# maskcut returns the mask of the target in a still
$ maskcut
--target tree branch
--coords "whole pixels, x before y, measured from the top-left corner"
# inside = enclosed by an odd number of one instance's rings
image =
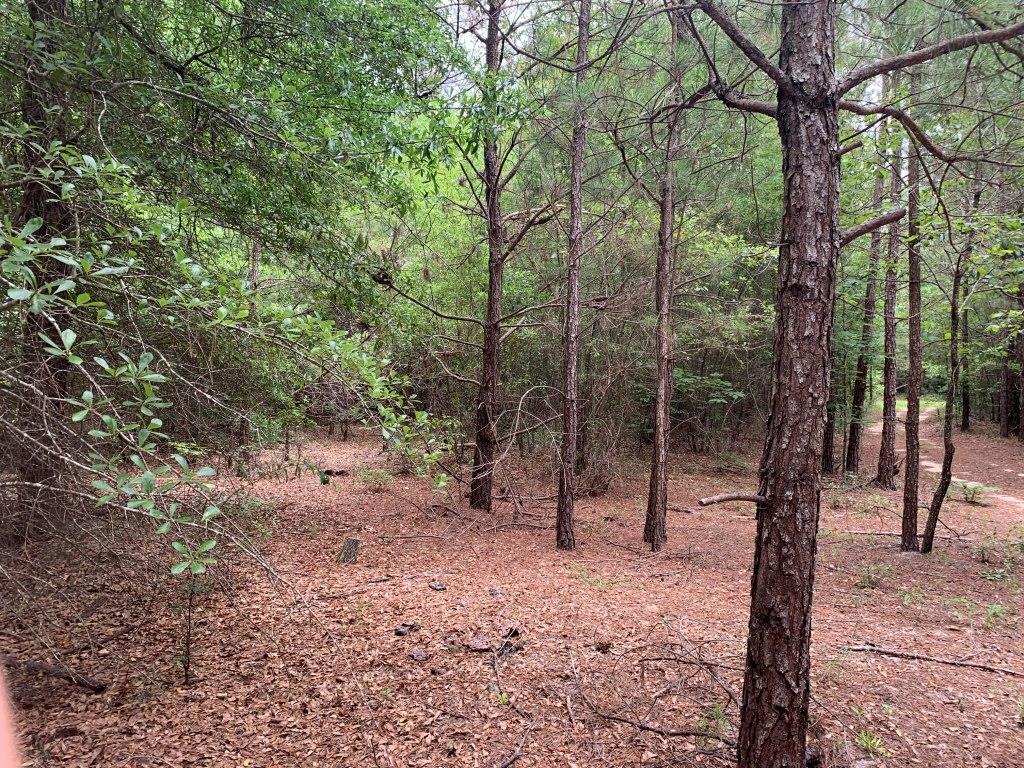
[[[836,95],[841,97],[859,84],[876,76],[927,62],[946,54],[972,47],[1005,41],[1024,34],[1024,20],[1006,27],[965,34],[939,43],[856,68],[852,71],[837,86]]]
[[[897,221],[906,216],[907,208],[901,208],[894,210],[846,230],[842,233],[841,237],[840,246],[844,247],[857,239],[882,227]]]
[[[709,0],[697,0],[696,6],[716,24],[748,59],[776,83],[780,91],[787,93],[792,92],[792,84],[783,72],[761,51],[759,47],[746,37],[733,20],[728,17],[721,8]]]
[[[884,115],[897,120],[912,137],[931,154],[946,163],[954,163],[970,159],[977,159],[966,155],[949,153],[936,144],[918,124],[904,111],[890,105],[869,105],[849,100],[841,100],[838,104],[840,109],[864,116],[877,115]]]

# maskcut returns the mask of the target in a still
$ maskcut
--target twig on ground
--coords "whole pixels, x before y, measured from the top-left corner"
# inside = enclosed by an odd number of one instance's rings
[[[885,648],[871,643],[865,643],[856,645],[846,646],[846,650],[858,652],[866,652],[903,659],[923,661],[958,667],[977,669],[990,672],[1024,678],[1024,672],[1017,671],[1007,668],[980,663],[943,658]]]

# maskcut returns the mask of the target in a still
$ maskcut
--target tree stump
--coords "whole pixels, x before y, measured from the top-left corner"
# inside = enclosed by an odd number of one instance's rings
[[[338,556],[338,562],[341,564],[356,564],[361,542],[356,538],[348,537],[345,541],[340,550]]]

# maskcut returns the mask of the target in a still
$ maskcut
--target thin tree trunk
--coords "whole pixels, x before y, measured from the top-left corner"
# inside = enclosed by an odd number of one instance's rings
[[[491,509],[494,466],[498,450],[496,428],[501,336],[500,321],[502,310],[505,232],[502,218],[500,164],[495,137],[489,132],[484,144],[484,160],[483,177],[486,211],[486,223],[488,247],[488,286],[482,357],[482,367],[477,401],[474,458],[470,487],[470,506],[477,509]],[[485,60],[488,73],[497,73],[500,65],[502,35],[499,24],[504,0],[491,0],[488,10],[487,34],[485,40]]]
[[[960,428],[962,432],[969,432],[971,428],[971,393],[969,375],[969,366],[970,362],[969,349],[970,336],[969,309],[967,304],[968,294],[968,281],[965,280],[962,290],[961,303],[962,308],[961,323],[961,334],[962,340],[960,357],[961,379],[961,419]]]
[[[71,223],[71,212],[67,202],[60,199],[58,180],[56,190],[44,177],[48,147],[67,138],[67,99],[63,89],[50,78],[50,58],[58,53],[54,41],[67,32],[68,0],[28,0],[26,6],[35,37],[26,57],[26,72],[21,102],[22,118],[32,132],[24,151],[25,178],[20,205],[14,216],[15,225],[19,227],[36,218],[41,224],[32,237],[42,243],[58,236],[67,238]],[[65,401],[69,394],[71,367],[67,359],[46,353],[41,334],[54,338],[69,327],[70,313],[55,303],[46,314],[29,313],[22,334],[22,377],[26,381],[19,410],[19,421],[29,440],[14,452],[19,476],[27,483],[54,485],[62,464],[50,451],[40,449],[40,445],[52,447],[53,437],[62,431],[62,421],[66,412]],[[55,259],[47,258],[42,263],[36,276],[37,284],[42,285],[71,275],[71,267]]]
[[[826,409],[822,454],[822,471],[827,474],[831,474],[835,472],[835,442],[836,422],[835,417],[836,405],[834,387],[833,388]],[[835,379],[835,371],[832,371],[832,378]]]
[[[814,3],[786,3],[781,6],[781,46],[779,64],[789,87],[779,87],[777,118],[782,144],[784,191],[771,394],[766,439],[760,470],[760,496],[767,500],[758,504],[750,616],[738,750],[739,768],[795,768],[804,764],[810,685],[811,609],[820,500],[823,430],[830,378],[830,351],[839,245],[839,190],[838,111],[833,97],[836,0]]]
[[[907,399],[907,411],[905,421],[905,436],[906,442],[904,496],[902,520],[901,551],[918,551],[919,546],[917,531],[918,509],[920,444],[919,439],[920,399],[923,371],[921,329],[921,272],[919,211],[920,205],[920,159],[915,147],[911,145],[908,161],[908,329],[909,341]],[[911,93],[917,93],[920,80],[919,73],[911,75]]]
[[[1010,417],[1011,375],[1009,361],[1013,351],[1012,337],[1007,343],[1001,366],[999,388],[999,411],[1000,437],[1005,438],[1010,438]]]
[[[570,145],[569,234],[564,340],[563,389],[563,422],[559,488],[556,518],[556,547],[569,551],[575,548],[574,522],[578,427],[578,366],[580,323],[580,278],[583,247],[582,203],[582,183],[584,152],[586,140],[586,111],[582,89],[586,76],[585,65],[588,55],[591,0],[581,0],[579,9],[576,66],[575,121]]]
[[[890,264],[886,274],[884,292],[884,349],[882,429],[877,473],[875,484],[881,488],[891,490],[895,489],[896,463],[895,448],[896,426],[896,329],[895,312],[897,285],[897,277],[894,264]]]
[[[883,308],[884,328],[883,397],[881,439],[875,483],[878,487],[889,490],[895,489],[896,463],[895,445],[897,421],[896,408],[897,368],[896,359],[896,310],[897,288],[897,262],[900,242],[898,221],[888,226],[887,237],[887,250]],[[897,147],[891,156],[889,200],[894,205],[899,202],[902,179],[902,153]]]
[[[864,425],[864,409],[867,391],[868,372],[874,335],[874,320],[876,312],[877,294],[877,275],[882,249],[882,230],[878,229],[871,233],[869,249],[869,261],[863,308],[863,317],[850,414],[851,418],[845,460],[845,471],[856,474],[859,470],[861,436]],[[873,210],[880,216],[883,201],[884,187],[884,177],[880,168],[876,173],[873,197]],[[886,133],[883,124],[879,131],[879,143],[884,145]]]
[[[668,442],[672,388],[672,348],[673,344],[671,321],[675,245],[674,228],[675,202],[675,163],[678,138],[678,111],[669,118],[666,130],[665,165],[660,192],[659,209],[660,214],[655,282],[657,375],[654,407],[654,427],[649,492],[643,540],[650,544],[652,551],[660,551],[667,540],[666,523],[668,488]],[[677,61],[678,27],[679,21],[676,13],[670,13],[670,48],[672,59],[671,79],[666,97],[667,103],[672,104],[678,96],[681,73]]]
[[[961,285],[961,276],[959,265],[954,273],[950,309],[950,343],[949,356],[950,372],[945,401],[945,409],[943,429],[943,458],[939,480],[931,501],[921,543],[921,552],[928,553],[932,550],[935,533],[943,502],[952,480],[952,471],[955,448],[953,440],[953,427],[956,389],[959,373],[959,293]]]

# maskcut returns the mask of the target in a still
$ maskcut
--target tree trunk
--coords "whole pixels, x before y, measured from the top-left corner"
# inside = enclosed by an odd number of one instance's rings
[[[904,497],[902,520],[901,551],[918,551],[919,546],[917,534],[920,444],[919,439],[920,399],[923,371],[921,329],[921,273],[919,212],[920,204],[920,159],[913,144],[908,159],[908,327],[909,343],[907,397],[907,411],[905,421],[905,435],[906,443]],[[920,77],[916,73],[911,76],[911,93],[917,93]]]
[[[943,458],[939,480],[931,501],[921,543],[921,552],[928,553],[932,550],[936,528],[944,499],[952,480],[952,469],[955,450],[953,439],[953,427],[956,389],[959,372],[959,292],[961,285],[961,277],[959,268],[954,272],[952,296],[950,307],[950,347],[949,356],[950,372],[945,401],[945,410],[943,428]]]
[[[1018,399],[1017,406],[1017,436],[1019,441],[1024,442],[1024,333],[1019,333],[1017,337],[1017,348],[1019,371],[1018,377],[1017,390]],[[1024,304],[1024,300],[1020,303]]]
[[[839,186],[838,113],[834,97],[836,0],[817,2],[782,4],[780,66],[789,87],[779,87],[777,118],[782,143],[784,192],[771,394],[766,439],[760,470],[760,495],[767,500],[758,504],[751,604],[738,752],[739,768],[796,768],[804,765],[810,682],[811,609],[820,500],[823,429],[829,389],[830,351],[839,245]]]
[[[652,551],[660,551],[667,540],[666,523],[668,488],[668,438],[670,426],[670,408],[672,392],[672,349],[673,343],[671,321],[675,245],[674,228],[675,200],[675,163],[678,140],[678,112],[672,112],[666,127],[665,165],[660,192],[659,209],[660,214],[655,282],[657,375],[654,408],[654,427],[649,491],[643,541],[650,544]],[[677,62],[678,16],[670,12],[670,49],[673,63],[666,101],[671,105],[678,97],[681,72]]]
[[[968,291],[967,281],[965,279],[962,291],[961,304],[962,308],[961,323],[961,335],[962,339],[960,359],[961,379],[961,417],[960,428],[962,432],[969,432],[971,428],[971,393],[969,377],[969,349],[970,335],[969,310],[967,305]]]
[[[25,178],[20,205],[14,216],[15,227],[21,227],[34,218],[42,222],[32,237],[41,243],[56,237],[68,237],[72,215],[67,202],[60,200],[59,179],[55,189],[43,176],[48,161],[47,149],[52,143],[65,141],[67,134],[67,99],[63,89],[49,77],[50,58],[59,52],[55,43],[68,30],[68,0],[28,0],[26,7],[33,26],[33,45],[29,45],[21,104],[22,118],[33,134],[24,149]],[[60,446],[54,444],[54,437],[64,431],[65,399],[69,394],[71,366],[67,360],[46,352],[40,333],[56,339],[70,324],[70,313],[55,303],[45,314],[29,313],[22,334],[22,378],[25,382],[19,408],[19,422],[27,438],[14,452],[18,475],[27,483],[55,485],[61,471]],[[72,268],[48,256],[38,267],[37,284],[42,285],[72,275]],[[48,504],[49,494],[39,500]]]
[[[491,509],[494,466],[498,450],[496,429],[500,351],[505,233],[502,219],[500,165],[496,141],[492,133],[488,132],[484,145],[484,160],[483,177],[486,211],[486,223],[488,247],[488,288],[483,340],[482,365],[477,402],[474,458],[470,487],[470,506],[477,509]],[[487,34],[485,40],[485,60],[488,73],[496,73],[500,66],[501,40],[500,19],[504,0],[491,0],[488,10]]]
[[[999,393],[999,401],[998,406],[999,412],[1000,434],[1001,438],[1010,438],[1010,432],[1011,375],[1009,361],[1014,349],[1012,338],[1007,341],[1006,349],[1003,358],[1000,372]]]
[[[871,233],[869,251],[869,262],[863,307],[863,317],[851,406],[849,435],[845,460],[845,471],[856,474],[859,470],[861,436],[863,428],[865,402],[867,391],[868,372],[873,340],[877,298],[877,274],[882,248],[882,229],[877,229]],[[876,173],[873,195],[873,209],[877,215],[881,215],[884,190],[884,177],[880,168]],[[884,145],[886,132],[883,124],[879,131],[880,143]]]
[[[896,463],[895,448],[896,426],[896,323],[895,312],[897,285],[897,277],[894,264],[890,263],[886,273],[884,292],[884,354],[882,428],[877,474],[875,484],[881,488],[889,490],[895,490]]]
[[[836,407],[834,387],[833,388],[826,409],[822,454],[822,471],[827,474],[831,474],[835,472],[835,438],[836,426],[835,415]],[[835,370],[831,374],[834,381],[835,375]]]
[[[897,421],[896,410],[897,367],[896,362],[896,328],[897,262],[900,242],[898,221],[889,225],[887,233],[887,251],[883,309],[884,325],[884,348],[882,429],[877,472],[875,483],[878,487],[888,490],[895,490],[896,463],[895,446]],[[899,201],[902,182],[902,152],[897,148],[891,155],[891,169],[889,194],[890,204],[896,205]]]
[[[571,550],[575,548],[574,523],[578,427],[578,366],[580,323],[580,277],[583,247],[582,204],[582,183],[584,152],[586,140],[586,111],[582,89],[586,75],[585,65],[588,55],[591,0],[580,0],[576,60],[575,120],[570,145],[569,232],[564,341],[563,382],[563,421],[559,487],[556,517],[556,545],[558,549]]]

